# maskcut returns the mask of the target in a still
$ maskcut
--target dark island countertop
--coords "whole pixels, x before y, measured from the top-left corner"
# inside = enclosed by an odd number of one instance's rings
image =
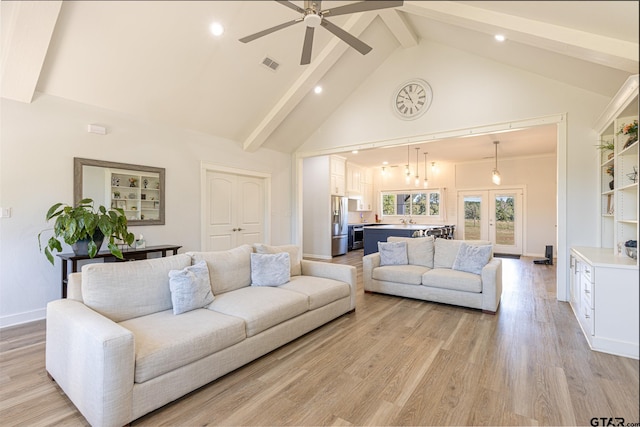
[[[389,236],[408,237],[412,237],[416,231],[443,229],[450,226],[439,224],[383,224],[385,225],[365,226],[364,229],[364,255],[369,255],[367,254],[378,252],[378,242],[386,242]]]

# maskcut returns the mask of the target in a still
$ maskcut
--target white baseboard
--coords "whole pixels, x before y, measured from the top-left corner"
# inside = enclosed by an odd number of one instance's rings
[[[46,308],[15,314],[0,317],[0,329],[8,327],[15,326],[22,324],[44,319],[46,316]]]
[[[330,256],[314,254],[303,253],[303,258],[310,258],[327,260],[331,260],[333,258]]]

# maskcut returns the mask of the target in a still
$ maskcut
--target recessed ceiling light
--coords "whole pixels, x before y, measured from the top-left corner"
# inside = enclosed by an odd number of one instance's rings
[[[358,150],[352,150],[352,154],[358,154]]]
[[[388,161],[383,161],[382,164],[384,165],[388,165]]]
[[[314,93],[319,94],[323,91],[322,87],[318,85],[314,89]]]
[[[219,23],[215,22],[210,25],[210,29],[211,33],[215,36],[219,36],[223,34],[224,32],[224,27]]]
[[[506,37],[504,35],[500,34],[496,34],[494,37],[496,41],[500,42],[504,42],[506,39]]]

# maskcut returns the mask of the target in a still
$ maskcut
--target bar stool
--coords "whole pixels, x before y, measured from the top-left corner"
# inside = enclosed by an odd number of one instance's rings
[[[438,229],[429,230],[428,234],[434,237],[435,238],[442,238],[443,236],[443,232],[442,228],[436,228]]]

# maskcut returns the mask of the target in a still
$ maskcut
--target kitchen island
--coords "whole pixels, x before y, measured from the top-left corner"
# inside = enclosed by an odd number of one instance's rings
[[[412,237],[416,231],[424,232],[433,232],[437,230],[442,230],[442,234],[446,234],[446,230],[451,228],[454,226],[446,225],[412,224],[386,224],[384,225],[372,225],[364,227],[364,255],[369,255],[367,254],[378,252],[378,242],[386,242],[389,236]]]

